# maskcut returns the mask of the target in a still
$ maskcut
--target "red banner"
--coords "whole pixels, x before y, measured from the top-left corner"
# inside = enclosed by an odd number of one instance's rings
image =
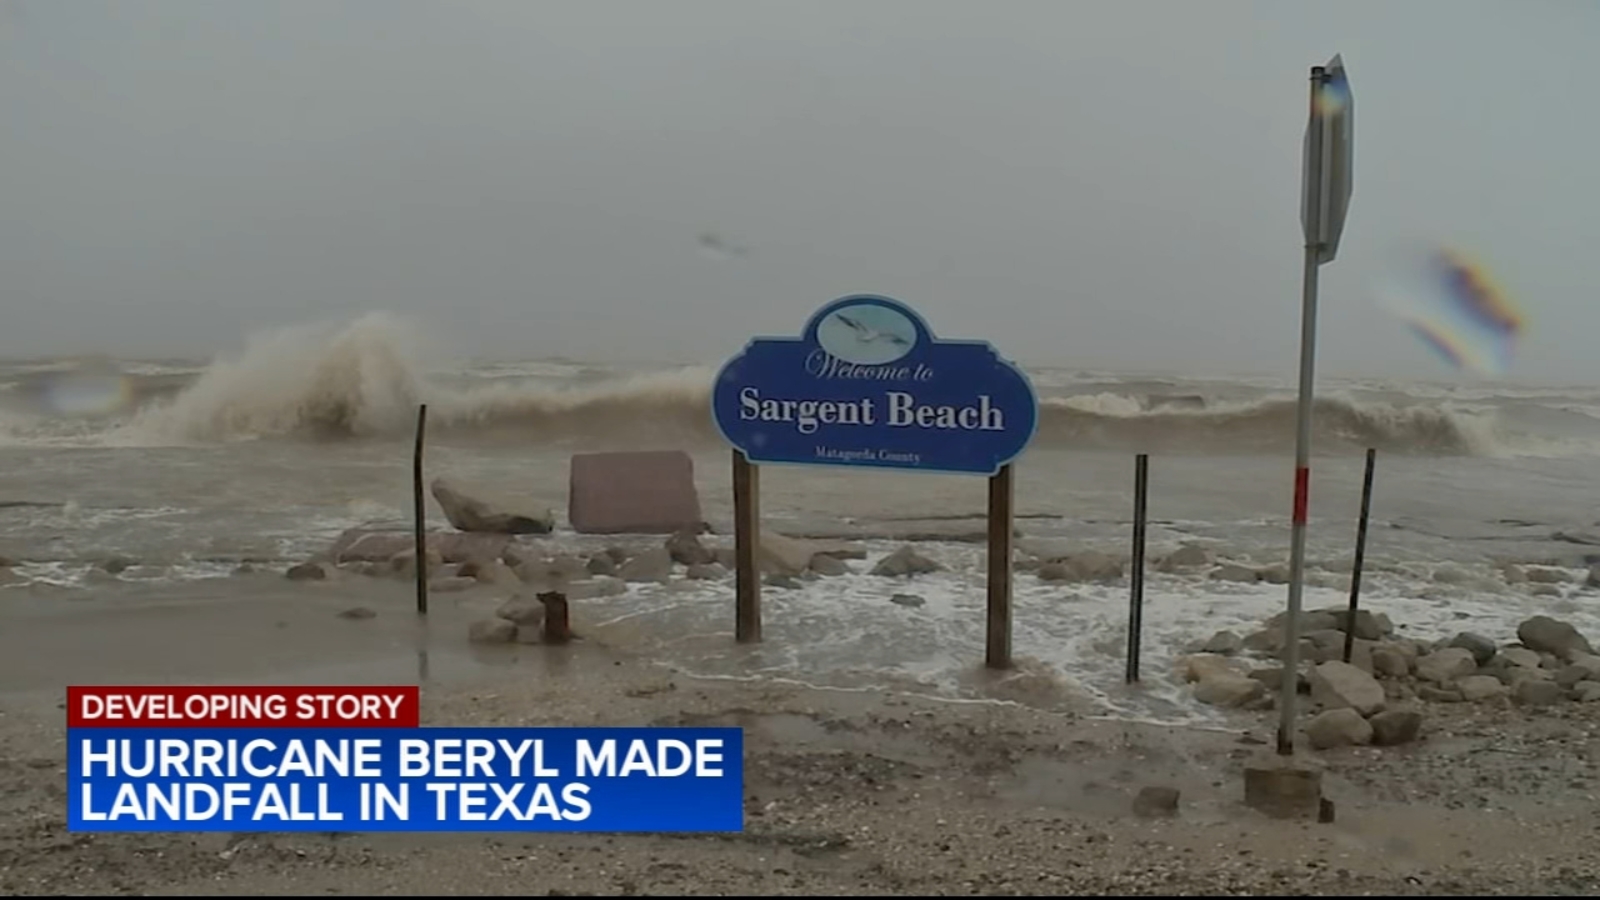
[[[308,728],[349,727],[412,728],[420,726],[420,689],[415,686],[254,687],[250,686],[160,687],[145,686],[70,686],[67,693],[68,728],[137,728],[144,727],[199,728],[236,727],[244,728],[277,727]]]

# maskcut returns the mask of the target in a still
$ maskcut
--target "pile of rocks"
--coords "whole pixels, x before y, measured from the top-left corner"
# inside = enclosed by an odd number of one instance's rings
[[[1587,639],[1570,624],[1545,616],[1534,616],[1519,625],[1516,642],[1501,646],[1488,638],[1468,631],[1427,643],[1395,636],[1394,624],[1383,614],[1360,609],[1353,618],[1343,607],[1306,611],[1301,621],[1299,648],[1303,669],[1297,673],[1297,694],[1307,694],[1315,716],[1304,726],[1308,741],[1318,749],[1351,744],[1394,744],[1416,739],[1422,723],[1421,710],[1429,703],[1493,702],[1535,709],[1566,701],[1600,702],[1600,660]],[[1285,614],[1276,615],[1248,637],[1221,631],[1181,660],[1181,671],[1199,701],[1217,706],[1248,709],[1272,709],[1284,675]],[[1350,663],[1342,661],[1347,635],[1352,648]]]
[[[468,589],[482,584],[505,585],[529,584],[541,588],[566,590],[576,598],[621,594],[629,583],[665,583],[677,577],[690,580],[717,580],[730,577],[736,565],[732,542],[713,543],[693,529],[671,535],[659,544],[610,543],[582,553],[559,548],[550,539],[475,532],[428,532],[424,537],[430,591],[441,593]],[[343,532],[325,552],[286,571],[291,580],[322,581],[339,574],[412,579],[416,574],[415,535],[406,530],[358,528]],[[847,542],[804,540],[765,531],[757,549],[757,565],[767,586],[783,589],[799,588],[802,581],[857,573],[849,562],[866,559],[866,551]],[[942,571],[944,567],[907,544],[877,561],[870,574],[888,578],[905,578]]]

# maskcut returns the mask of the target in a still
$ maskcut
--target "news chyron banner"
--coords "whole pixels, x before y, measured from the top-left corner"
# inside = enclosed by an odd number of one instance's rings
[[[78,832],[345,831],[737,832],[743,829],[743,734],[739,728],[585,728],[421,727],[419,688],[398,687],[70,687],[68,691],[69,830]]]

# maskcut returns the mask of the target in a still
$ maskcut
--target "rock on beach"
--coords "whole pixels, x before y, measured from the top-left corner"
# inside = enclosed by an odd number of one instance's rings
[[[440,477],[432,482],[431,491],[450,523],[462,532],[506,534],[548,534],[554,530],[554,514],[550,511],[515,510],[502,502],[492,501],[470,491],[463,485],[451,479]]]

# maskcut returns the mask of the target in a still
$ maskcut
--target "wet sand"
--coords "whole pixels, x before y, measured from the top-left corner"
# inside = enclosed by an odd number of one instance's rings
[[[951,703],[908,695],[822,690],[777,683],[691,680],[607,645],[603,634],[567,648],[524,646],[469,649],[463,633],[473,605],[439,598],[423,634],[403,584],[297,586],[283,586],[226,603],[224,581],[104,607],[94,601],[9,607],[0,630],[0,891],[9,894],[622,894],[952,894],[1181,893],[1196,894],[1594,894],[1600,890],[1600,704],[1571,704],[1535,715],[1503,709],[1431,706],[1422,743],[1402,748],[1353,748],[1310,755],[1326,765],[1325,792],[1338,806],[1334,824],[1275,822],[1242,807],[1242,766],[1267,750],[1275,717],[1241,713],[1231,729],[1210,731],[1120,723],[997,703]],[[432,725],[566,725],[725,724],[746,727],[746,831],[722,836],[252,834],[74,835],[65,828],[64,689],[68,683],[417,683],[422,660],[426,648],[422,716]],[[1140,819],[1132,814],[1132,797],[1148,784],[1182,791],[1176,819]],[[359,603],[379,612],[375,619],[343,620],[336,613]]]

